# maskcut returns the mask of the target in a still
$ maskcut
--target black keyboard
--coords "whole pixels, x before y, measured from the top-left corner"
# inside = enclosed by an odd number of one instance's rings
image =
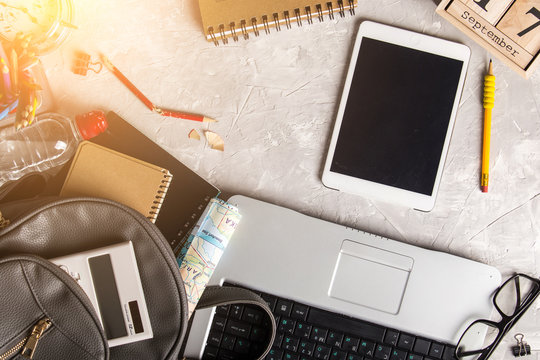
[[[272,349],[265,359],[270,360],[395,360],[456,360],[454,354],[455,346],[416,336],[357,319],[338,314],[265,293],[259,293],[273,311],[277,327],[277,333]],[[236,304],[217,307],[202,359],[221,359],[225,360],[246,359],[257,359],[263,351],[269,336],[270,327],[264,312],[255,306],[249,305]]]

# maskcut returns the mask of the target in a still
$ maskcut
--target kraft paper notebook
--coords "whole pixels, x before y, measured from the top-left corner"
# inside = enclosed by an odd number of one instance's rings
[[[208,41],[212,41],[218,46],[220,39],[224,44],[228,43],[228,38],[233,38],[236,42],[241,35],[247,40],[251,34],[258,36],[260,32],[270,33],[270,29],[274,27],[277,32],[283,28],[290,29],[293,23],[299,26],[311,24],[315,21],[322,21],[326,18],[333,19],[336,14],[344,18],[346,11],[353,15],[357,0],[335,0],[329,1],[307,0],[284,0],[280,1],[266,0],[199,0],[204,32]]]
[[[164,168],[168,169],[173,176],[173,180],[170,184],[155,224],[167,239],[175,254],[179,255],[184,241],[189,235],[206,208],[211,199],[219,195],[220,191],[202,177],[181,162],[113,111],[107,113],[108,129],[90,141],[94,143]],[[58,195],[65,181],[71,163],[67,163],[60,172],[46,183],[46,188],[42,191],[42,195]],[[225,194],[224,198],[231,195]]]
[[[114,200],[130,207],[138,211],[155,223],[173,176],[168,170],[130,156],[84,140],[79,146],[59,196],[66,197],[89,196]]]

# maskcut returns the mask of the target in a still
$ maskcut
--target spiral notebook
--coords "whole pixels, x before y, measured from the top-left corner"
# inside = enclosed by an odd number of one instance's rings
[[[168,170],[102,146],[84,140],[79,146],[72,163],[60,193],[61,197],[69,197],[86,196],[103,198],[116,201],[128,206],[140,212],[153,222],[155,222],[172,179],[172,175]]]
[[[262,32],[269,34],[272,27],[278,32],[283,28],[291,29],[292,23],[301,26],[318,21],[322,22],[326,18],[333,19],[336,15],[344,17],[347,12],[354,16],[357,0],[335,0],[329,1],[307,0],[284,0],[280,1],[270,0],[199,0],[204,32],[208,41],[212,41],[217,46],[220,40],[226,45],[231,37],[235,42],[241,36],[248,40],[250,34],[257,36]]]

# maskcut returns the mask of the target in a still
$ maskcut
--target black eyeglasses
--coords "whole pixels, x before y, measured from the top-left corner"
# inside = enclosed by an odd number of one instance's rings
[[[472,323],[463,334],[460,339],[456,348],[455,354],[458,359],[467,360],[487,360],[492,353],[503,338],[521,317],[534,301],[540,293],[540,280],[528,276],[523,274],[516,274],[505,282],[496,292],[493,298],[493,302],[495,307],[502,319],[498,322],[487,320],[477,320]]]

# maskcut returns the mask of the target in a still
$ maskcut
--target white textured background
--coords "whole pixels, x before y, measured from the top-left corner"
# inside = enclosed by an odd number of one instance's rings
[[[505,277],[517,271],[540,277],[540,69],[527,81],[494,58],[497,86],[492,128],[490,191],[484,195],[479,189],[482,119],[482,82],[490,54],[434,13],[437,4],[431,0],[360,0],[356,16],[298,28],[293,22],[293,28],[254,39],[217,47],[204,39],[197,0],[76,0],[78,29],[62,47],[42,58],[59,113],[73,115],[97,108],[115,111],[207,180],[225,192],[243,194],[294,209],[303,213],[406,242],[471,258],[498,267]],[[465,43],[472,49],[472,57],[436,205],[431,213],[424,213],[326,189],[321,183],[320,175],[357,25],[365,18]],[[218,123],[209,125],[161,117],[151,113],[108,71],[81,77],[70,72],[74,50],[84,50],[96,58],[101,51],[157,105],[206,115],[218,119]],[[517,324],[494,358],[512,359],[509,348],[514,342],[513,335],[520,331],[537,352],[529,358],[538,360],[540,348],[540,300]],[[186,136],[192,128],[213,130],[225,139],[225,152],[213,151],[203,142],[190,141]]]

